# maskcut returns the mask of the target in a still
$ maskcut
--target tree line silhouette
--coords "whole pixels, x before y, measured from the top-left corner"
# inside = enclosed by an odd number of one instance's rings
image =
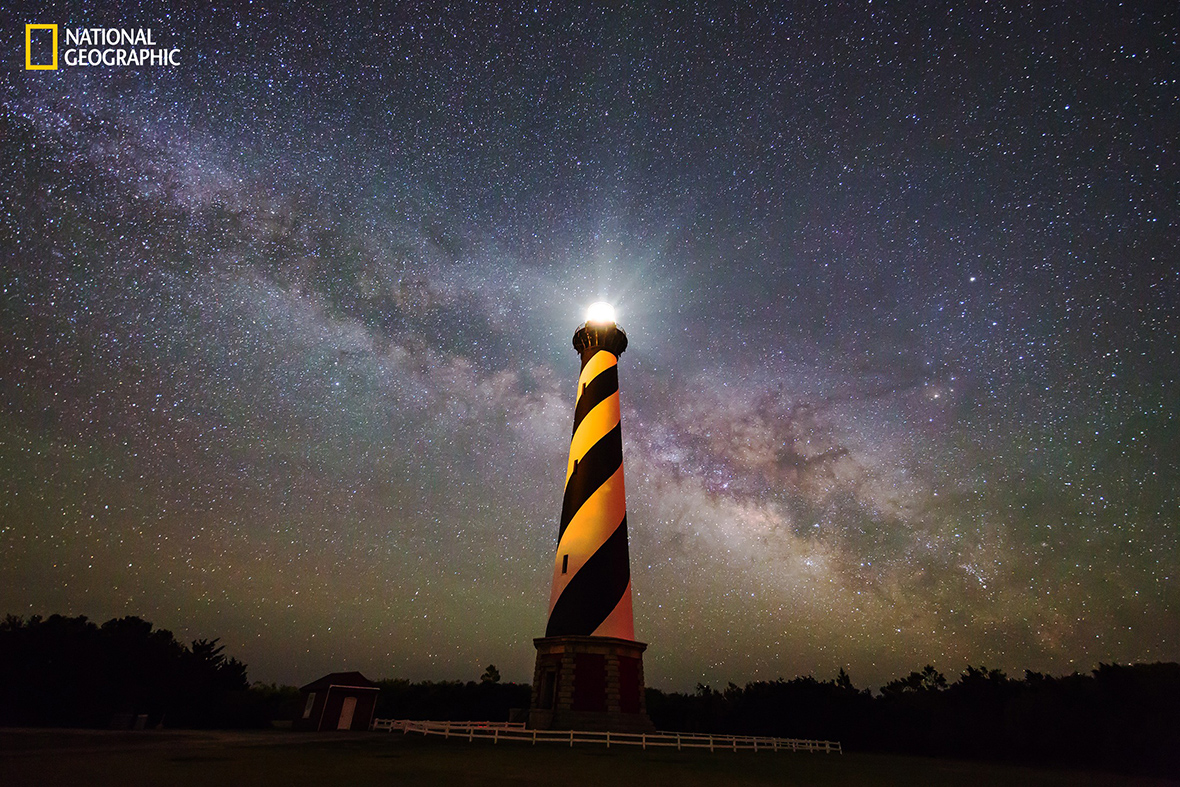
[[[506,721],[512,709],[527,709],[530,702],[531,688],[529,684],[503,683],[488,680],[474,681],[411,682],[403,679],[377,681],[379,688],[376,716],[382,718],[452,721],[483,720]]]
[[[952,682],[931,666],[885,684],[878,693],[855,687],[845,670],[825,682],[810,676],[727,686],[719,691],[700,684],[692,694],[647,689],[647,711],[658,729],[839,740],[847,751],[869,751],[1058,764],[1180,776],[1180,663],[1129,664],[1102,664],[1090,673],[1054,677],[1030,671],[1017,680],[998,670],[970,666]],[[9,617],[0,622],[0,724],[30,726],[123,727],[136,725],[200,728],[262,727],[292,719],[303,708],[298,688],[247,682],[246,664],[225,655],[217,639],[182,644],[170,633],[136,617],[115,618],[99,626],[83,617]],[[511,710],[529,707],[530,686],[500,682],[498,670],[490,664],[478,681],[413,682],[401,679],[379,680],[377,718],[506,721]]]
[[[140,726],[209,727],[255,726],[260,720],[250,718],[253,703],[248,695],[246,664],[225,656],[216,640],[199,639],[185,647],[171,633],[137,617],[114,618],[99,626],[84,617],[34,616],[27,621],[9,614],[0,625],[0,724],[35,726],[120,727]]]
[[[970,666],[952,683],[931,665],[884,685],[879,694],[856,688],[843,668],[834,680],[820,681],[810,676],[727,686],[722,692],[700,684],[692,695],[647,689],[648,711],[659,729],[839,740],[846,751],[870,751],[1057,764],[1162,774],[1180,774],[1180,663],[1126,665],[1102,664],[1091,673],[1054,677],[1030,671],[1017,680],[998,670]]]

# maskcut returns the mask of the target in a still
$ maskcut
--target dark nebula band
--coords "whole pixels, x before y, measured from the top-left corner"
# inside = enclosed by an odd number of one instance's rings
[[[634,639],[622,454],[617,357],[626,347],[626,335],[614,325],[585,325],[574,336],[574,346],[583,355],[555,562],[546,637],[573,635]]]

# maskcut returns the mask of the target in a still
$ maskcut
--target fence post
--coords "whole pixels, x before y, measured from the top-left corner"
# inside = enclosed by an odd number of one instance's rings
[[[570,745],[571,749],[573,747],[574,739],[574,732],[571,728],[570,733]]]
[[[606,732],[606,748],[610,748],[610,732],[608,729]]]
[[[641,736],[641,742],[643,751],[644,750],[646,750],[646,735],[644,732]]]
[[[498,744],[498,737],[499,729],[498,727],[494,729],[494,744]]]

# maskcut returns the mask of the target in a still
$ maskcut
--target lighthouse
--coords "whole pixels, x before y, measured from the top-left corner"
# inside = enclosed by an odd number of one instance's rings
[[[620,412],[618,362],[628,343],[626,333],[616,325],[613,308],[604,303],[595,303],[572,338],[581,361],[554,563],[545,636],[534,640],[537,653],[529,724],[535,728],[628,731],[650,731],[655,729],[646,714],[642,659],[647,644],[635,641],[628,543]]]

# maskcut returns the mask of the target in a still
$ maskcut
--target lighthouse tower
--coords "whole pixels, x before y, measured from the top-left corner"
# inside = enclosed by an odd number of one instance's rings
[[[649,731],[654,729],[646,714],[642,661],[646,643],[635,642],[628,548],[617,363],[627,344],[627,336],[615,323],[613,309],[606,303],[592,305],[586,321],[574,334],[573,345],[582,358],[579,379],[545,636],[534,640],[537,651],[529,725],[536,728],[627,731]]]

